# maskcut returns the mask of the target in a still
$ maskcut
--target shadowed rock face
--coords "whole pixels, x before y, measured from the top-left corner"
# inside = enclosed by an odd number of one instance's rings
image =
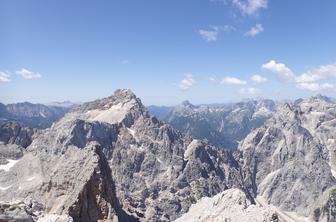
[[[32,140],[33,134],[37,132],[37,130],[27,127],[22,127],[19,123],[12,121],[4,120],[0,120],[0,140],[2,143],[9,144],[16,144],[21,146],[25,148],[31,144]]]
[[[268,202],[287,211],[294,211],[302,215],[312,217],[314,208],[321,202],[325,202],[325,198],[332,188],[336,187],[336,180],[333,174],[335,167],[335,141],[336,129],[335,125],[336,115],[336,105],[325,101],[318,97],[313,97],[294,105],[286,104],[280,107],[273,117],[263,126],[249,134],[239,147],[241,162],[245,179],[245,183],[255,196],[260,195],[267,199]]]
[[[149,116],[147,111],[138,98],[130,90],[117,90],[113,96],[81,105],[73,111],[67,114],[50,128],[39,133],[23,154],[8,171],[0,171],[0,186],[6,188],[0,192],[3,201],[9,201],[13,199],[32,200],[38,200],[43,206],[39,212],[35,212],[37,218],[47,213],[66,214],[72,216],[75,221],[88,221],[107,220],[134,221],[138,220],[151,221],[171,221],[187,211],[190,205],[203,196],[212,196],[230,187],[242,187],[239,171],[239,167],[229,151],[218,150],[205,142],[196,140],[182,134],[165,124]]]

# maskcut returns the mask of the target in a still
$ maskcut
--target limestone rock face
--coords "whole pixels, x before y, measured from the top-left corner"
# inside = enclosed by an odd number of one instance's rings
[[[316,221],[329,222],[336,221],[336,189],[334,189],[329,192],[329,195],[327,195],[319,207],[316,207],[314,211],[313,220]]]
[[[238,189],[229,189],[209,198],[210,197],[205,197],[201,199],[195,204],[190,207],[189,212],[179,218],[174,222],[211,222],[228,221],[251,222],[266,222],[277,221],[274,219],[279,217],[270,207],[252,204],[248,198],[246,197],[245,193]]]
[[[313,211],[320,201],[324,201],[325,198],[336,185],[336,180],[334,176],[335,160],[335,141],[336,129],[335,125],[336,117],[336,104],[328,102],[318,97],[313,97],[300,102],[295,105],[286,104],[280,107],[271,119],[261,127],[249,134],[245,140],[241,143],[239,148],[240,154],[237,154],[237,159],[240,157],[245,179],[244,183],[253,194],[263,196],[267,202],[276,206],[283,210],[296,212],[304,216],[308,216],[312,218]]]
[[[15,162],[8,158],[11,167],[0,171],[1,201],[9,202],[13,199],[37,201],[43,206],[38,212],[34,212],[35,217],[44,217],[48,214],[57,215],[69,215],[76,221],[118,220],[123,221],[171,221],[187,211],[190,205],[204,196],[212,196],[230,187],[243,187],[238,164],[229,151],[216,149],[204,141],[197,141],[178,132],[168,125],[150,116],[140,100],[129,90],[117,90],[113,96],[81,105],[72,112],[68,113],[51,127],[37,134],[33,141]]]
[[[233,218],[261,218],[267,221],[291,221],[291,217],[298,221],[302,221],[300,216],[317,221],[334,221],[334,192],[336,184],[335,174],[336,104],[321,97],[316,97],[281,106],[269,119],[258,128],[252,131],[240,144],[237,152],[215,147],[208,141],[193,138],[150,116],[140,100],[129,90],[117,90],[112,96],[87,103],[82,104],[46,129],[35,131],[7,121],[1,122],[0,133],[0,220],[47,221],[172,221],[182,216],[179,220],[200,221],[221,221],[228,215]],[[287,215],[287,211],[296,212],[299,216]]]
[[[18,122],[13,121],[3,120],[0,119],[0,141],[5,144],[16,144],[25,148],[31,144],[33,135],[37,132],[37,130],[32,128],[26,127],[21,126]]]

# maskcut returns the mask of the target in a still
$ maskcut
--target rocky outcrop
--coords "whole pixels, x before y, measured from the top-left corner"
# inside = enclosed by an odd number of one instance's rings
[[[2,120],[0,120],[0,141],[5,144],[16,144],[21,146],[25,148],[31,144],[33,135],[38,131],[34,129],[27,127],[23,127],[18,123],[14,121]]]
[[[210,197],[205,197],[201,199],[195,204],[191,206],[188,212],[176,220],[175,222],[211,222],[220,221],[227,222],[225,221],[254,222],[275,222],[286,221],[284,220],[279,220],[279,217],[273,209],[267,206],[256,205],[250,202],[249,198],[246,197],[245,193],[238,189],[229,189],[209,198]]]
[[[239,149],[241,153],[236,159],[240,158],[245,180],[244,184],[248,187],[255,196],[259,195],[264,197],[268,203],[272,204],[286,211],[293,211],[305,216],[309,216],[312,218],[313,212],[318,202],[322,201],[323,197],[329,193],[332,188],[336,186],[336,180],[333,174],[333,163],[335,148],[332,143],[336,134],[335,122],[336,114],[336,105],[314,97],[303,101],[295,105],[286,104],[282,106],[266,124],[252,132],[240,145]]]
[[[316,222],[320,221],[325,222],[329,222],[336,221],[336,189],[334,189],[330,191],[328,196],[327,197],[321,205],[321,206],[315,209],[314,212],[313,218]]]
[[[28,222],[32,222],[34,221],[32,216],[30,215],[28,210],[26,208],[28,207],[23,203],[1,203],[0,201],[0,221],[5,221],[3,222],[11,221]]]

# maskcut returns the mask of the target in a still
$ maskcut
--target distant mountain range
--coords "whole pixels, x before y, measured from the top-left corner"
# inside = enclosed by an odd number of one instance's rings
[[[149,111],[151,114],[168,123],[177,129],[184,133],[188,133],[195,138],[200,139],[206,139],[214,145],[230,149],[236,149],[240,141],[244,138],[254,129],[262,125],[266,120],[270,118],[277,108],[278,103],[271,100],[262,99],[258,100],[251,100],[237,103],[233,103],[218,105],[192,105],[189,101],[185,101],[174,107],[160,107],[150,106]]]
[[[5,105],[0,102],[0,118],[8,120],[15,121],[19,122],[21,125],[30,127],[35,128],[46,128],[50,127],[53,123],[62,117],[71,109],[76,105],[69,102],[63,103],[53,103],[49,105],[35,104],[27,102],[10,104]]]

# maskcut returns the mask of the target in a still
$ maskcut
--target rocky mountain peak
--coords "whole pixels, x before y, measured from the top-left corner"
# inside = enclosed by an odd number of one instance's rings
[[[317,95],[310,97],[312,98],[325,101],[328,102],[332,102],[332,98],[325,96],[321,94],[317,94]]]
[[[335,103],[335,100],[333,98],[325,96],[321,94],[317,94],[317,95],[309,97],[309,98],[303,100],[302,103],[309,103],[313,104],[322,103],[322,104],[329,103]]]
[[[122,106],[127,104],[131,106],[134,106],[143,107],[143,106],[140,99],[135,96],[135,95],[131,90],[127,89],[117,89],[111,96],[104,98],[95,100],[95,101],[84,103],[76,108],[75,111],[79,111],[83,112],[96,109],[102,110],[106,110],[111,108],[116,105]]]
[[[194,105],[187,100],[186,100],[184,101],[183,101],[179,104],[174,107],[170,112],[168,115],[186,116],[193,115],[197,113],[197,111],[199,111],[200,106],[198,106]]]
[[[93,221],[109,219],[113,216],[122,221],[172,221],[188,210],[190,205],[205,196],[212,196],[230,187],[241,187],[241,179],[237,163],[229,151],[217,149],[206,142],[195,140],[181,133],[170,126],[148,115],[140,100],[129,90],[118,90],[111,96],[106,98],[83,104],[65,116],[51,127],[39,133],[23,155],[9,171],[1,173],[0,186],[4,187],[4,191],[0,190],[0,195],[4,201],[9,201],[14,198],[23,200],[28,196],[34,196],[47,209],[53,209],[47,212],[70,215],[76,221]],[[11,192],[20,188],[20,192]],[[127,220],[123,216],[132,218]]]
[[[187,100],[184,101],[181,102],[181,103],[174,107],[173,112],[178,113],[191,113],[198,107],[194,105]]]
[[[182,101],[180,105],[183,106],[193,108],[195,107],[192,103],[191,104],[189,100],[186,100]]]
[[[263,196],[270,203],[286,211],[293,211],[308,217],[311,216],[315,206],[318,201],[324,201],[323,195],[329,195],[329,190],[336,186],[335,173],[335,146],[334,141],[335,129],[336,105],[325,101],[318,96],[309,98],[297,104],[286,103],[280,106],[272,118],[265,122],[263,126],[252,131],[240,144],[239,149],[243,152],[244,160],[243,168],[245,168],[246,178],[252,178],[251,188],[256,195]],[[245,166],[249,166],[247,171]]]
[[[123,122],[128,124],[125,125],[130,125],[130,123],[141,116],[144,117],[148,117],[149,115],[146,108],[141,101],[131,90],[127,89],[117,89],[113,95],[108,97],[90,102],[85,103],[81,105],[74,109],[70,116],[74,116],[74,118],[86,120],[90,121],[94,121],[103,122],[111,124],[119,123]]]

